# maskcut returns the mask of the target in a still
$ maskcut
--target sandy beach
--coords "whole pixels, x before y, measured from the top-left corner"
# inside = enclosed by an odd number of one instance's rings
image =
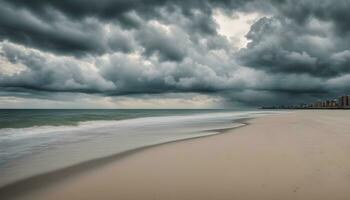
[[[62,199],[109,199],[132,200],[139,199],[146,200],[151,199],[174,200],[197,199],[204,200],[208,199],[263,200],[287,200],[291,199],[312,200],[350,200],[350,112],[343,110],[312,110],[308,111],[295,111],[285,114],[279,114],[248,120],[249,125],[239,128],[233,129],[217,135],[159,145],[138,151],[100,165],[79,171],[79,166],[69,173],[57,173],[26,181],[27,186],[20,185],[0,189],[0,199],[43,199],[47,200]]]

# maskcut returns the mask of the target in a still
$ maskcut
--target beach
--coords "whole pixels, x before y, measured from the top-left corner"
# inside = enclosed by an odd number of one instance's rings
[[[170,199],[179,200],[205,199],[270,200],[287,200],[291,199],[312,200],[350,200],[350,112],[343,110],[302,110],[277,114],[246,120],[247,125],[224,131],[220,134],[172,142],[141,149],[96,165],[92,162],[69,170],[56,172],[7,187],[0,189],[0,199],[43,199],[47,200],[62,199],[144,199]]]

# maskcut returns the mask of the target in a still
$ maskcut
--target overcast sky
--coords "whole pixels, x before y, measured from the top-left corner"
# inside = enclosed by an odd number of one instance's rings
[[[5,108],[232,108],[244,106],[257,106],[278,104],[307,103],[319,99],[333,97],[350,92],[350,0],[155,0],[0,0],[0,107]]]

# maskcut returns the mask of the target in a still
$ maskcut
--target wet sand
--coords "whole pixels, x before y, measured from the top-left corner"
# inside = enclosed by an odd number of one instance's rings
[[[253,200],[257,199],[278,200],[298,199],[313,200],[346,200],[350,199],[350,112],[342,110],[313,110],[311,111],[298,111],[286,114],[280,114],[249,120],[249,125],[228,131],[222,134],[160,145],[138,151],[105,163],[91,167],[92,163],[88,163],[88,169],[76,165],[75,172],[65,173],[53,173],[50,180],[47,175],[18,185],[17,189],[10,187],[6,189],[16,191],[11,193],[0,189],[0,197],[11,194],[13,199],[142,199],[182,199],[222,199]]]

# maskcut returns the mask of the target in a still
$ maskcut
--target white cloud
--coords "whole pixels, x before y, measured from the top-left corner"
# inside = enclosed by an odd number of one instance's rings
[[[233,16],[228,16],[220,11],[221,10],[216,10],[214,13],[214,18],[219,25],[219,29],[218,30],[219,34],[223,35],[230,39],[234,45],[238,48],[245,48],[249,41],[245,36],[249,31],[252,24],[253,24],[261,18],[266,16],[268,15],[255,12],[257,13],[251,13],[237,12],[232,15]]]

